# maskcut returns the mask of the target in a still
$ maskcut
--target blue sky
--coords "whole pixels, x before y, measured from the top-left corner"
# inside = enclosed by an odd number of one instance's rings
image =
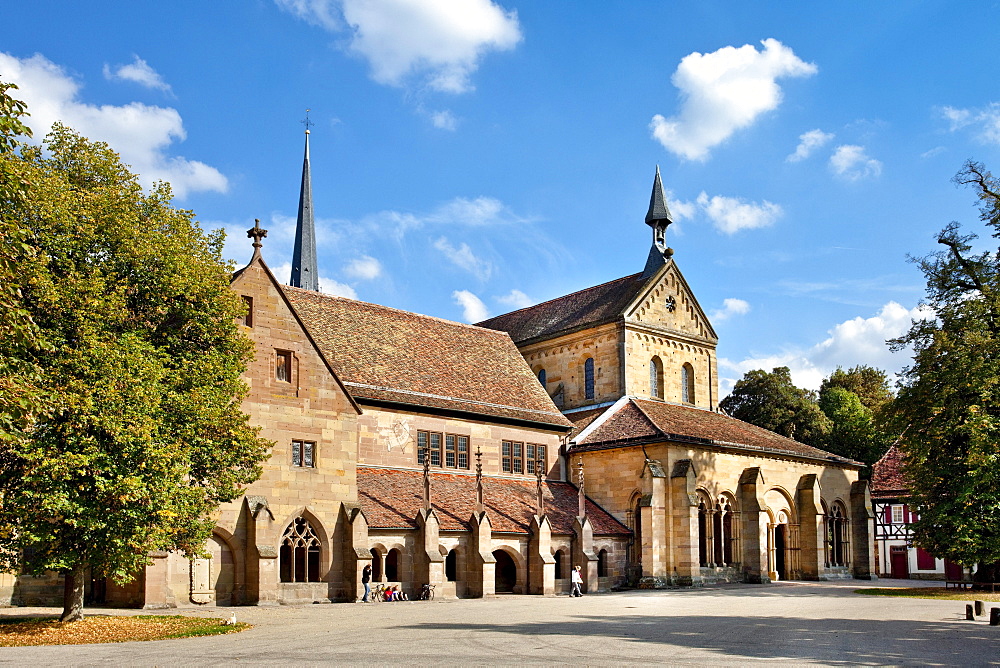
[[[237,3],[69,3],[40,0],[6,7],[7,30],[0,44],[0,79],[19,84],[39,136],[55,118],[113,146],[145,181],[170,180],[179,206],[193,209],[204,227],[229,230],[227,254],[239,265],[252,255],[245,232],[257,217],[270,232],[264,250],[268,263],[287,278],[302,157],[305,109],[310,108],[313,184],[323,290],[445,318],[471,322],[642,270],[652,234],[643,222],[655,167],[660,166],[676,223],[667,231],[677,261],[719,334],[720,375],[725,392],[747,369],[789,365],[798,384],[814,388],[834,367],[866,363],[897,371],[908,359],[889,353],[882,341],[905,331],[923,293],[923,279],[905,257],[934,250],[934,233],[953,219],[979,231],[972,192],[957,189],[949,180],[969,157],[1000,171],[1000,93],[998,89],[1000,8],[996,2],[769,3],[432,0],[260,0]]]

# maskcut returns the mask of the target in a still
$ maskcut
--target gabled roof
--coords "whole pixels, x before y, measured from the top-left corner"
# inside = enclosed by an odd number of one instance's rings
[[[360,401],[399,404],[538,424],[566,431],[571,424],[556,408],[506,333],[398,310],[383,306],[282,285],[284,293],[353,396]]]
[[[423,504],[423,472],[363,467],[357,467],[358,498],[371,529],[417,528],[415,519]],[[484,500],[493,531],[526,534],[530,533],[531,522],[536,510],[536,481],[484,476]],[[475,476],[432,472],[432,506],[443,531],[470,530],[469,521],[475,510],[476,486]],[[571,483],[543,480],[543,498],[553,534],[571,534],[578,507],[578,490]],[[586,511],[596,535],[629,535],[630,530],[588,498],[586,502]]]
[[[859,467],[863,464],[813,447],[737,419],[709,410],[663,402],[630,397],[627,402],[617,404],[608,410],[616,412],[599,422],[595,420],[593,429],[583,429],[578,436],[573,449],[601,449],[662,440],[715,447],[753,453],[819,460],[825,463]]]
[[[640,272],[532,306],[488,319],[476,324],[479,326],[507,332],[516,344],[520,345],[614,321],[622,317],[626,308],[640,292],[647,281]]]
[[[894,443],[889,449],[873,466],[871,482],[871,497],[876,498],[893,498],[907,495],[909,491],[909,483],[903,472],[904,455]]]

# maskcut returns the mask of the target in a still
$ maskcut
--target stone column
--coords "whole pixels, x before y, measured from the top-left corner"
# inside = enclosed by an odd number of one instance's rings
[[[492,527],[486,511],[478,513],[474,513],[470,520],[472,531],[471,540],[467,562],[468,573],[467,580],[469,597],[491,597],[495,595],[495,564],[496,560],[492,553]]]
[[[643,490],[650,492],[641,501],[640,515],[642,540],[641,551],[642,577],[666,579],[670,576],[668,561],[671,555],[669,534],[668,491],[667,478],[659,461],[645,460],[642,477]]]
[[[343,568],[343,579],[345,591],[343,597],[350,601],[359,600],[363,595],[363,585],[361,580],[364,567],[371,564],[372,558],[369,544],[367,519],[359,504],[355,502],[349,503],[344,502],[342,506],[350,540],[344,541]]]
[[[433,510],[422,510],[418,512],[416,520],[418,527],[418,532],[414,557],[414,589],[413,596],[418,595],[423,584],[427,583],[438,585],[444,582],[444,567],[445,557],[441,553],[439,534],[439,523]]]
[[[530,569],[530,589],[528,593],[549,596],[555,595],[555,561],[551,548],[551,526],[546,515],[535,515],[532,520],[531,535],[529,550],[531,568]]]
[[[759,467],[743,469],[739,483],[739,497],[742,525],[742,555],[741,560],[743,567],[745,581],[751,583],[770,583],[767,567],[768,563],[768,516],[766,510],[766,504],[763,499],[764,489],[764,479]]]
[[[673,509],[672,549],[674,564],[673,580],[678,584],[692,586],[699,586],[703,584],[699,555],[698,500],[696,489],[696,474],[691,460],[683,459],[675,462],[670,476],[670,492]]]
[[[574,525],[574,536],[572,553],[573,561],[570,568],[580,565],[583,578],[582,590],[587,593],[597,592],[599,584],[598,577],[598,558],[594,552],[593,539],[593,529],[588,517],[584,516],[575,518]]]
[[[879,578],[875,572],[874,537],[874,515],[872,510],[869,485],[867,480],[859,480],[851,484],[850,500],[851,510],[850,524],[851,532],[851,552],[854,577],[858,579],[871,580]]]
[[[796,501],[799,516],[800,578],[808,580],[826,580],[825,554],[824,545],[825,540],[823,519],[824,513],[821,501],[821,491],[817,475],[807,474],[801,477],[797,486]]]
[[[254,604],[259,606],[276,605],[278,601],[278,585],[280,575],[278,569],[278,551],[275,545],[274,526],[274,517],[269,508],[265,496],[245,496],[245,512],[247,516],[247,537],[246,572],[247,603]]]

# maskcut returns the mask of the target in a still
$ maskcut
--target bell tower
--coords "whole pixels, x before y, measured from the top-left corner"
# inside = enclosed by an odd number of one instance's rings
[[[653,233],[653,239],[651,247],[643,274],[644,279],[651,276],[673,255],[673,250],[666,246],[665,237],[666,228],[673,222],[667,205],[660,174],[659,166],[657,166],[648,211],[645,217],[646,224],[651,226]]]

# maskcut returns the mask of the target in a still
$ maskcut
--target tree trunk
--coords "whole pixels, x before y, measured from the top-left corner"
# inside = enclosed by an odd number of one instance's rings
[[[86,567],[81,564],[77,564],[70,573],[66,575],[65,579],[63,611],[59,622],[68,622],[79,621],[83,619],[84,589]]]
[[[1000,562],[994,562],[992,563],[979,563],[973,577],[973,582],[995,582],[1000,581]]]

